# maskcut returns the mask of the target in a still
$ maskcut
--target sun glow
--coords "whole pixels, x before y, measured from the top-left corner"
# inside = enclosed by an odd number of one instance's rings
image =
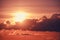
[[[16,12],[14,15],[14,21],[17,22],[22,22],[26,19],[27,19],[28,14],[25,12]]]

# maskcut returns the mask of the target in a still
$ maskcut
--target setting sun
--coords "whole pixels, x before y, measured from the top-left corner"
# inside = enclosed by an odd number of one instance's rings
[[[25,12],[16,12],[14,15],[14,21],[17,22],[22,22],[27,18],[28,14]]]

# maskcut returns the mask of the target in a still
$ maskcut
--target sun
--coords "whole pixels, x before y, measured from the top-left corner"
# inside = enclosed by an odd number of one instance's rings
[[[28,14],[25,12],[16,12],[14,15],[14,21],[17,22],[22,22],[27,18]]]

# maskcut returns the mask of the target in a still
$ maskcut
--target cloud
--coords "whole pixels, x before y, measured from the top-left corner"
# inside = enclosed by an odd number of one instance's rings
[[[2,0],[1,3],[0,11],[1,10],[0,12],[5,13],[9,13],[14,11],[19,10],[27,11],[33,13],[47,13],[60,12],[59,9],[60,5],[59,4],[59,0]]]
[[[0,18],[12,18],[14,16],[4,15],[0,15]]]

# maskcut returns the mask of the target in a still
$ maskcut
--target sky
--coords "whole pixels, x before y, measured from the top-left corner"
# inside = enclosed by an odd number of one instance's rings
[[[27,12],[31,14],[34,14],[33,16],[38,16],[38,17],[41,16],[39,14],[53,14],[53,13],[60,13],[60,8],[59,8],[60,7],[60,0],[0,0],[0,18],[3,18],[3,17],[7,16],[8,19],[10,16],[8,15],[13,14],[14,12],[17,12],[17,11],[24,11],[24,12]],[[1,17],[3,15],[3,17]],[[4,15],[6,15],[4,16]]]

